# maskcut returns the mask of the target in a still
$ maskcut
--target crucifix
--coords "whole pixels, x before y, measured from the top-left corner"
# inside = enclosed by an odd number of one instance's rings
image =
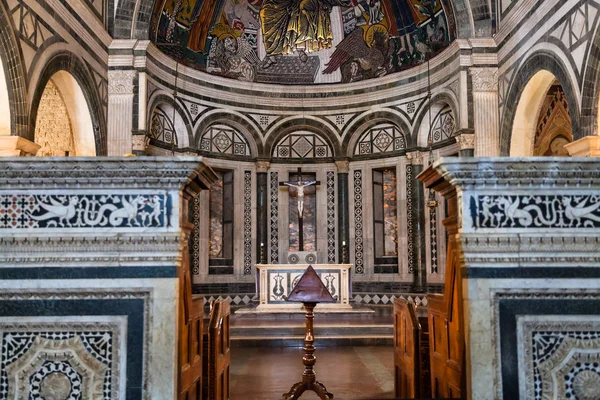
[[[280,182],[278,186],[284,186],[293,187],[297,189],[297,194],[298,204],[297,208],[298,212],[299,244],[299,251],[304,251],[303,221],[304,197],[304,188],[314,185],[318,186],[321,183],[318,181],[304,181],[302,178],[302,173],[301,168],[298,168],[297,175],[298,173],[298,177],[297,181]]]

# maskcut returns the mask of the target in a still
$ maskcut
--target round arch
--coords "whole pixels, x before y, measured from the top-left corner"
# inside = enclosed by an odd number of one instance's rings
[[[263,148],[261,138],[259,134],[249,121],[240,116],[220,110],[206,116],[206,117],[201,120],[196,129],[194,135],[194,142],[197,148],[200,148],[200,140],[205,131],[212,126],[218,124],[226,125],[236,129],[246,138],[251,148],[251,153],[253,157],[260,157],[263,153]]]
[[[346,134],[342,143],[341,154],[345,154],[349,157],[353,157],[353,152],[357,141],[365,131],[376,124],[385,123],[389,123],[395,125],[403,132],[407,140],[406,144],[408,148],[412,145],[409,125],[401,116],[394,112],[386,110],[379,110],[377,111],[367,113],[358,118],[355,122],[346,129],[346,132],[354,132],[351,134]]]
[[[524,62],[514,75],[515,76],[505,99],[505,104],[509,105],[514,104],[517,106],[511,107],[506,106],[500,128],[500,156],[509,156],[511,153],[511,146],[514,124],[517,113],[524,112],[525,103],[521,102],[523,93],[533,77],[539,72],[543,70],[553,75],[563,88],[566,95],[572,126],[572,131],[574,136],[574,140],[581,138],[578,101],[574,93],[573,83],[558,57],[552,53],[546,52],[539,52],[534,54]],[[538,79],[545,81],[548,79],[543,79],[541,74]]]
[[[49,80],[53,78],[58,72],[63,72],[67,75],[59,74],[59,80],[72,90],[73,101],[70,105],[75,108],[69,109],[69,115],[80,115],[85,105],[91,121],[91,125],[96,155],[102,156],[107,154],[106,120],[102,114],[102,105],[93,79],[82,62],[72,53],[63,51],[55,54],[51,57],[43,68],[32,96],[31,109],[29,116],[29,136],[33,141],[35,133],[35,127],[40,99]],[[64,98],[65,93],[60,91]]]
[[[151,130],[151,126],[153,114],[156,108],[162,104],[166,104],[174,108],[177,115],[176,118],[179,117],[185,128],[186,132],[186,139],[183,143],[187,142],[187,146],[179,146],[184,147],[192,146],[194,142],[194,137],[192,131],[192,123],[189,118],[183,105],[179,102],[173,100],[173,97],[166,94],[160,94],[153,97],[148,108],[147,123],[147,128]],[[176,125],[176,121],[171,121]]]
[[[0,2],[0,68],[2,68],[5,88],[0,88],[0,90],[5,90],[8,101],[9,123],[9,134],[23,137],[30,140],[34,140],[29,131],[29,121],[27,107],[27,89],[25,69],[23,59],[22,51],[19,42],[13,34],[14,30],[12,20],[4,6],[4,2]]]
[[[277,130],[268,137],[264,147],[264,157],[271,157],[275,146],[278,143],[287,135],[297,131],[308,131],[314,133],[326,142],[329,146],[333,153],[333,157],[337,157],[341,154],[341,148],[334,132],[333,132],[322,122],[314,119],[301,117],[303,118],[292,118],[284,122],[277,126]]]

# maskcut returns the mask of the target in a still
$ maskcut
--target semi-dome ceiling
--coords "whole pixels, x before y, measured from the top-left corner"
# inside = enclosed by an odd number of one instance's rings
[[[420,63],[449,45],[456,35],[455,18],[450,0],[156,0],[150,32],[151,39],[161,50],[182,63],[210,73],[246,81],[288,84],[351,82],[382,76],[405,69]]]

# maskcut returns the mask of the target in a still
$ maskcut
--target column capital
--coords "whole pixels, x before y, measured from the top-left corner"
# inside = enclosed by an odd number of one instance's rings
[[[469,72],[472,78],[473,87],[473,91],[480,92],[498,92],[498,68],[494,67],[478,67],[476,68],[470,68]]]
[[[425,154],[419,151],[415,151],[406,154],[406,158],[408,163],[414,165],[423,165],[424,163]]]
[[[340,173],[348,173],[349,171],[349,161],[347,160],[340,160],[335,162],[337,168],[337,172]]]
[[[459,149],[462,150],[469,150],[474,149],[475,136],[473,132],[468,132],[470,133],[462,133],[456,136],[455,137],[456,141],[459,145]]]
[[[137,151],[140,152],[145,152],[149,139],[146,135],[146,131],[139,131],[139,134],[135,134],[135,132],[132,136],[132,149],[135,153]]]
[[[25,156],[35,156],[37,152],[41,146],[33,142],[23,138],[19,136],[0,136],[0,157]]]
[[[268,161],[257,161],[256,163],[257,173],[266,173],[270,167],[270,162]]]
[[[137,74],[136,70],[108,70],[108,94],[110,95],[129,94],[133,95],[134,85],[134,80]]]
[[[600,136],[587,136],[582,138],[571,143],[565,145],[564,147],[568,152],[571,157],[600,157]]]

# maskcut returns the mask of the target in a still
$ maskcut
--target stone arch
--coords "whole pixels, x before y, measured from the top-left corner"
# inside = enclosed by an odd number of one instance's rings
[[[176,114],[181,118],[182,122],[185,127],[187,136],[185,139],[184,143],[187,143],[187,146],[178,146],[181,147],[192,147],[195,142],[192,130],[192,123],[187,114],[184,106],[178,101],[174,101],[172,96],[163,93],[153,97],[148,108],[147,123],[147,129],[150,130],[154,111],[160,104],[167,104],[175,109]],[[175,124],[175,121],[170,121],[174,124]]]
[[[31,108],[29,116],[29,131],[28,138],[33,141],[35,133],[35,124],[37,117],[38,108],[40,99],[49,80],[58,72],[64,71],[71,75],[81,90],[89,111],[93,128],[93,132],[95,144],[96,155],[102,156],[107,154],[107,133],[106,121],[102,113],[102,104],[93,79],[82,61],[81,62],[77,56],[70,52],[62,51],[51,56],[46,64],[42,69],[34,92],[31,98]]]
[[[113,6],[117,2],[112,30],[113,37],[116,39],[138,39],[145,40],[149,39],[149,31],[155,3],[155,0],[110,0]]]
[[[469,38],[474,36],[473,21],[471,10],[468,0],[450,0],[453,7],[457,29],[457,36],[462,39]]]
[[[528,58],[515,73],[508,94],[505,99],[506,105],[500,128],[500,156],[509,156],[515,117],[522,95],[527,85],[534,76],[540,71],[544,70],[552,74],[561,85],[566,94],[572,125],[572,130],[575,141],[583,136],[579,128],[580,126],[578,101],[575,95],[574,84],[561,60],[553,53],[545,51],[539,51]]]
[[[385,123],[389,123],[398,127],[404,134],[407,140],[406,144],[407,148],[412,146],[409,124],[396,112],[389,110],[377,110],[379,111],[370,112],[365,114],[360,117],[351,125],[346,129],[346,133],[343,140],[341,154],[345,154],[349,157],[353,157],[354,148],[358,140],[365,131],[376,124]]]
[[[440,111],[439,105],[447,105],[451,108],[456,124],[460,119],[458,102],[452,93],[444,92],[433,95],[430,102],[426,103],[424,107],[423,106],[415,119],[415,129],[412,135],[412,141],[415,146],[427,146],[427,137],[423,137],[423,128],[428,131],[429,121],[428,119],[430,106],[433,111],[432,114],[432,119],[436,117],[436,113]]]
[[[0,2],[0,58],[6,84],[6,89],[9,103],[10,123],[10,132],[12,135],[19,136],[32,140],[29,128],[29,120],[27,106],[27,86],[25,65],[23,61],[22,51],[18,41],[14,34],[14,28],[9,13],[5,8],[3,2]]]
[[[258,132],[249,121],[241,116],[229,113],[229,112],[219,110],[204,117],[197,126],[194,136],[194,141],[196,148],[200,149],[200,140],[205,131],[215,124],[221,124],[234,128],[245,137],[249,144],[251,149],[251,153],[253,157],[260,157],[263,153],[263,147],[261,138]]]
[[[580,120],[581,132],[578,138],[589,136],[600,135],[599,125],[600,119],[598,114],[600,111],[600,75],[598,66],[600,65],[600,23],[596,29],[595,35],[588,51],[587,62],[583,75],[583,79],[581,101],[581,111]]]
[[[294,132],[295,131],[308,131],[317,135],[327,143],[333,153],[333,157],[336,157],[342,154],[337,138],[334,132],[324,123],[315,119],[302,117],[298,118],[291,118],[283,122],[277,126],[275,131],[270,134],[265,144],[263,157],[271,158],[275,145],[281,141],[285,136]]]

